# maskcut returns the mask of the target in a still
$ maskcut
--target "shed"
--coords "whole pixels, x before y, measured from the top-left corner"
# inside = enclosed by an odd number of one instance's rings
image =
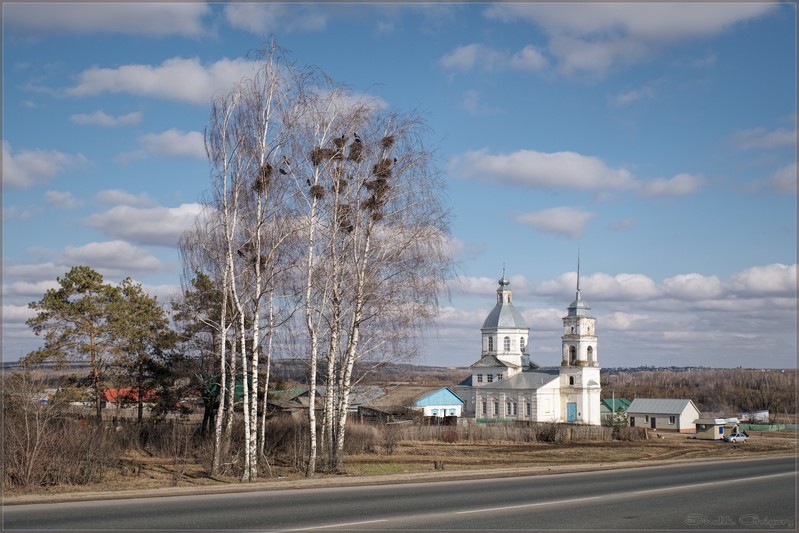
[[[724,435],[724,427],[727,422],[727,420],[723,418],[698,418],[695,423],[697,439],[718,440],[722,440]]]
[[[695,423],[701,413],[691,399],[684,399],[636,398],[630,404],[627,410],[631,427],[644,427],[666,431],[672,431],[684,433],[693,433],[695,429]]]

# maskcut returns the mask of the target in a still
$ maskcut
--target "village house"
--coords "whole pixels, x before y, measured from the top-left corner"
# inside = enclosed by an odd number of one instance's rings
[[[683,433],[692,433],[696,431],[696,422],[701,413],[691,399],[686,399],[636,398],[630,404],[627,410],[630,427],[641,427],[667,431],[673,431]]]
[[[448,387],[399,385],[387,391],[385,395],[379,397],[359,407],[358,412],[362,419],[381,420],[393,421],[407,419],[419,416],[437,418],[462,417],[464,401]]]

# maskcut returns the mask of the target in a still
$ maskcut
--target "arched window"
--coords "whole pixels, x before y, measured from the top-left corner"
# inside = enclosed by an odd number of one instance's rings
[[[570,358],[570,363],[572,364],[576,363],[576,358],[577,360],[576,353],[576,348],[572,345],[569,350]]]
[[[504,350],[507,352],[509,352],[511,348],[511,343],[510,338],[511,337],[507,336],[505,337],[504,338]]]
[[[593,361],[593,348],[590,346],[588,346],[587,351],[587,357],[589,361]]]
[[[571,333],[574,334],[575,332],[575,328],[573,325],[571,328]]]
[[[569,378],[569,385],[574,385],[574,378],[575,377],[571,376]]]
[[[489,336],[488,339],[488,351],[490,352],[494,350],[493,343],[493,337]]]

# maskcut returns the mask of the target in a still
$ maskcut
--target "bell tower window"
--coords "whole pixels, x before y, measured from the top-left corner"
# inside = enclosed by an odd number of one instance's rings
[[[488,351],[491,352],[494,350],[493,343],[493,337],[489,336],[488,339]]]
[[[572,345],[569,349],[569,360],[571,364],[575,364],[577,359],[576,354],[576,348]]]

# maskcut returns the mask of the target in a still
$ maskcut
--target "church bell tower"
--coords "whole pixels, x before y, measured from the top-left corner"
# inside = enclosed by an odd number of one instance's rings
[[[595,319],[591,314],[591,309],[581,297],[579,255],[578,257],[576,299],[567,307],[567,315],[563,317],[562,358],[560,370],[561,386],[561,407],[563,411],[561,419],[567,422],[600,425],[600,369],[597,356],[597,338],[595,328]]]

